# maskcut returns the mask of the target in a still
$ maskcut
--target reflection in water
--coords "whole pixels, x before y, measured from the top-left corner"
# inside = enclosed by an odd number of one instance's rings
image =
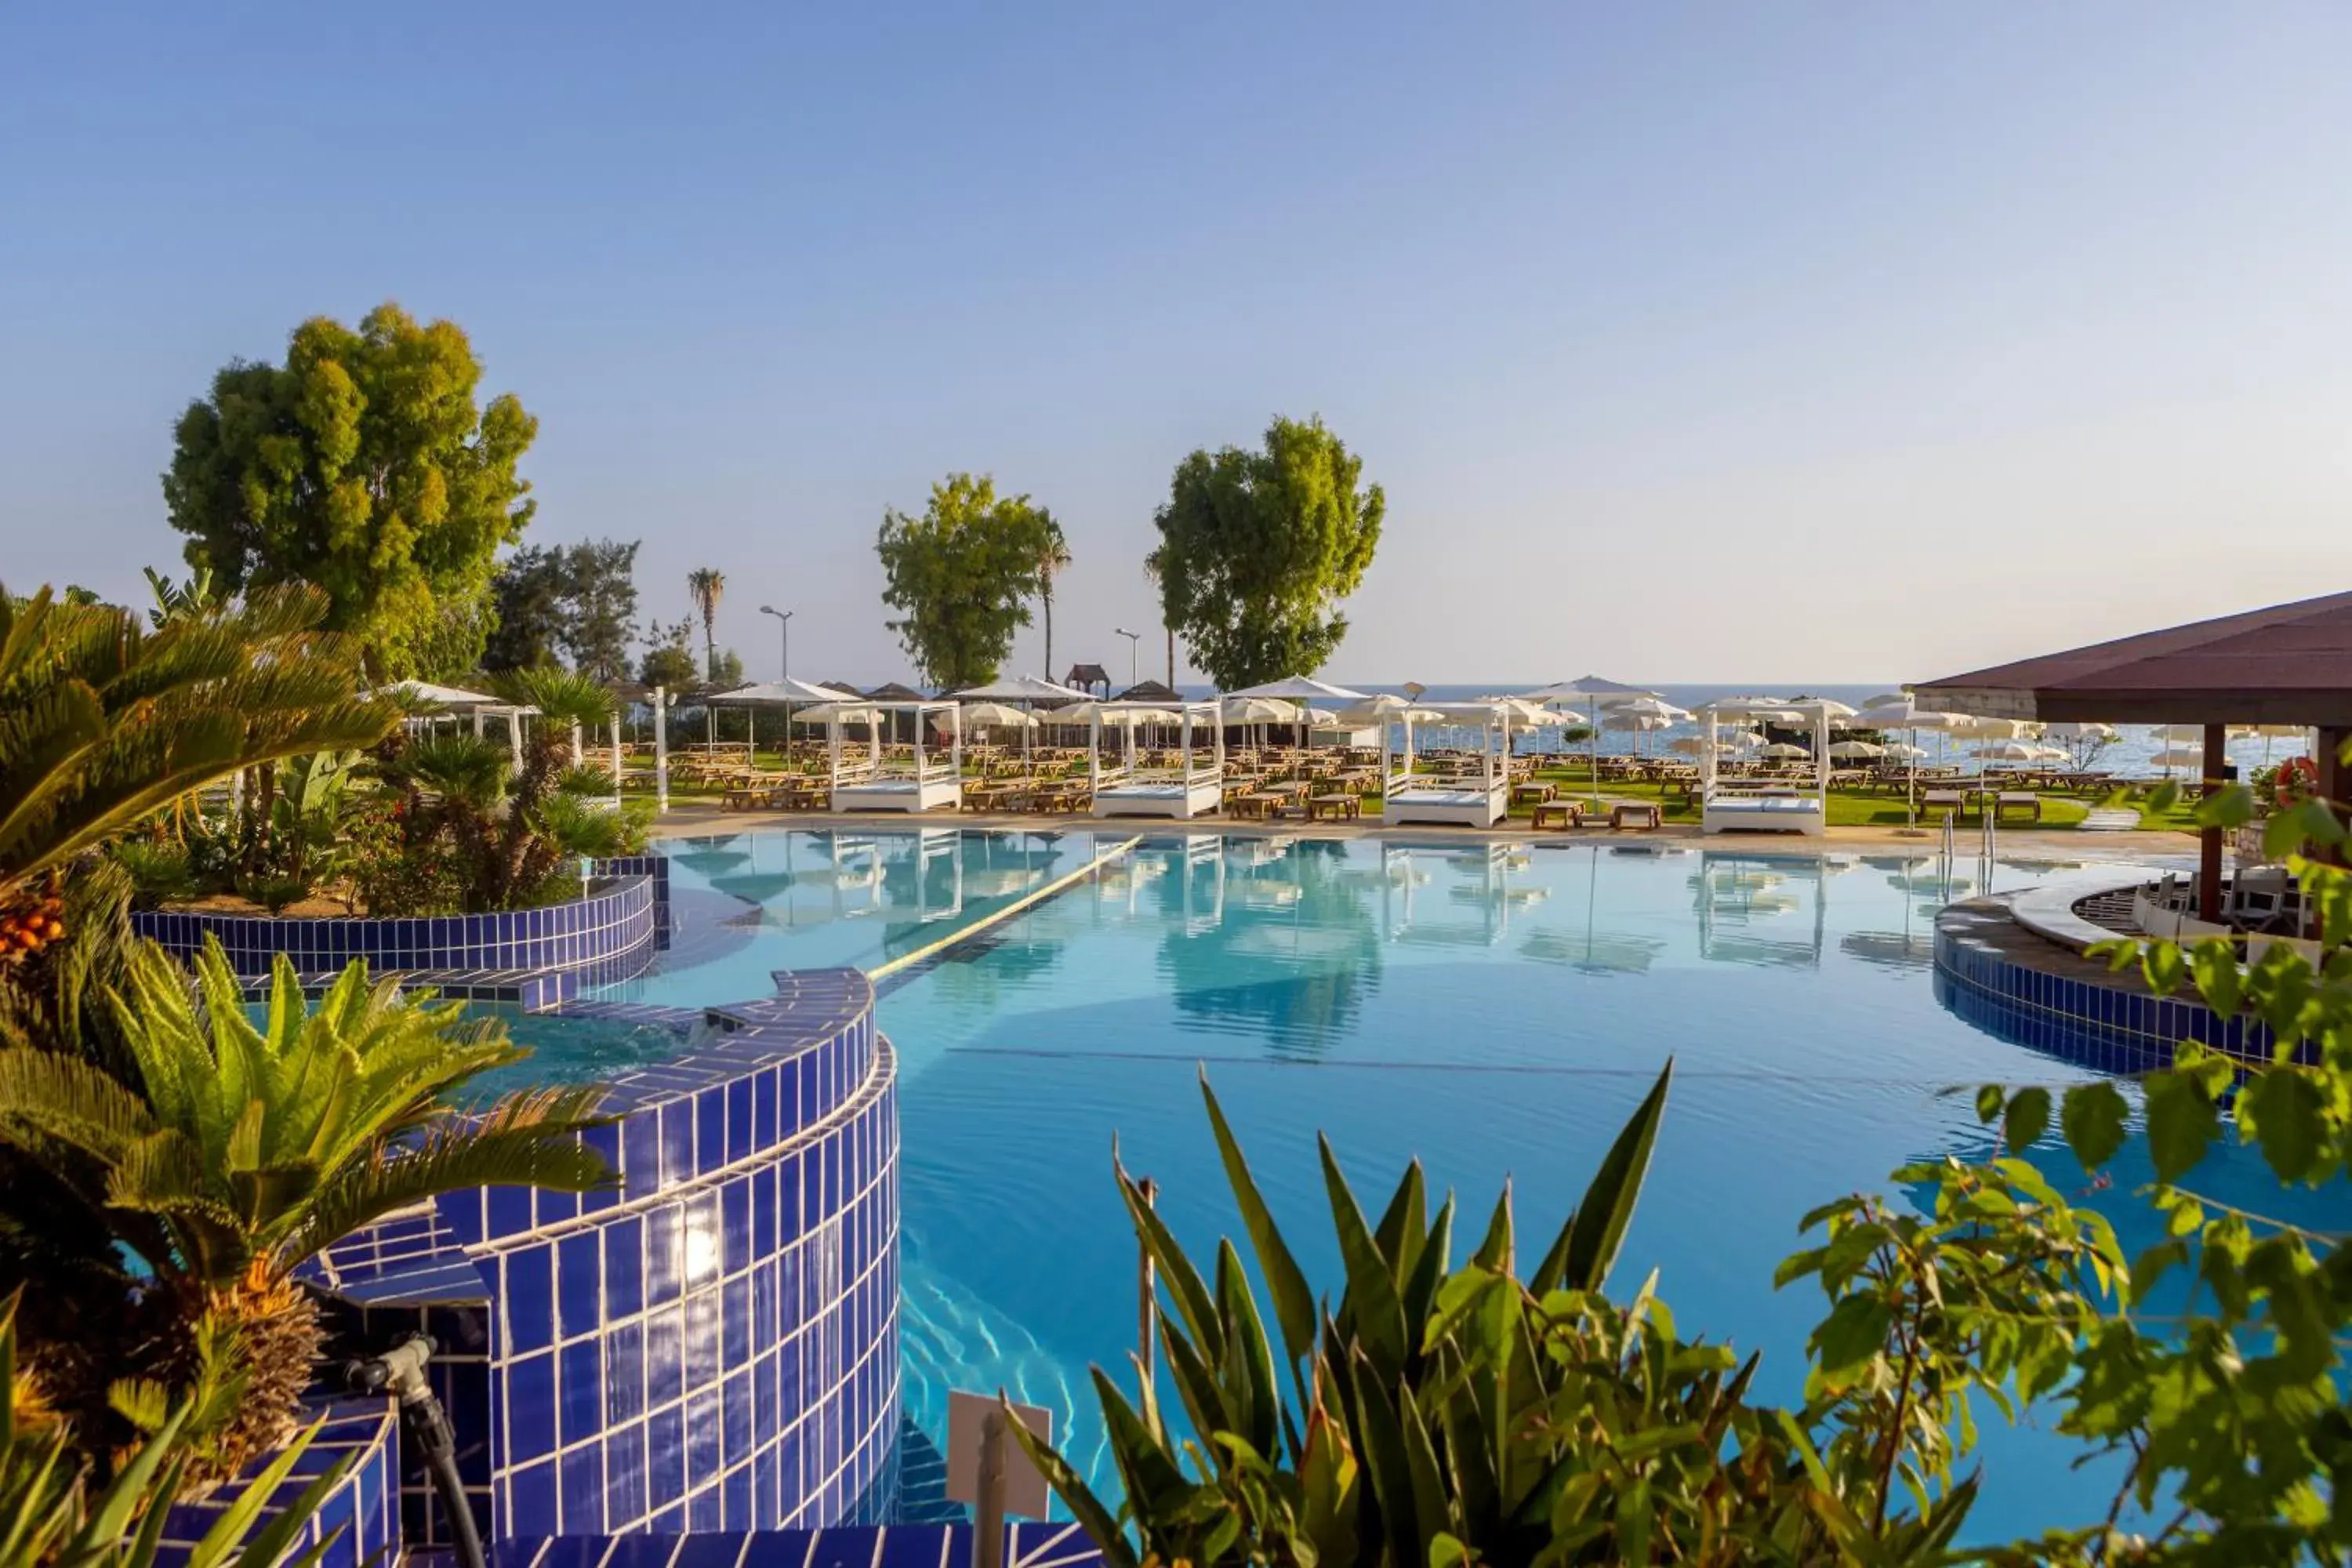
[[[1186,1026],[1223,1033],[1254,1029],[1277,1056],[1314,1059],[1353,1029],[1365,1001],[1379,988],[1381,938],[1361,889],[1348,873],[1348,845],[1337,841],[1234,839],[1223,854],[1203,854],[1191,847],[1138,850],[1161,860],[1166,868],[1152,883],[1166,929],[1158,944],[1158,970],[1173,992],[1180,1018]]]
[[[1645,973],[1668,945],[1659,938],[1625,931],[1601,931],[1599,923],[1601,855],[1596,849],[1588,858],[1583,933],[1555,927],[1530,931],[1518,947],[1522,955],[1538,962],[1566,965],[1591,974]]]
[[[1819,967],[1825,942],[1827,879],[1820,859],[1780,858],[1709,849],[1701,851],[1700,867],[1689,879],[1697,915],[1699,955],[1703,960],[1762,966]]]

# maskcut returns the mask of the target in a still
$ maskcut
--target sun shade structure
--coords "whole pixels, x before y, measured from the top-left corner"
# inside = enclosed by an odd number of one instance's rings
[[[2316,727],[2320,796],[2341,800],[2347,790],[2339,750],[2352,736],[2352,593],[2340,593],[2158,630],[1940,679],[1914,687],[1918,700],[1964,713],[2030,721],[2197,725],[2203,729],[2202,777],[2206,788],[2218,788],[2228,776],[2227,725],[2255,723]],[[2201,830],[2197,910],[2209,920],[2219,914],[2222,891],[2222,834],[2211,826]]]
[[[958,706],[952,701],[928,700],[896,703],[856,700],[835,706],[828,721],[829,800],[834,813],[862,811],[922,812],[943,808],[952,812],[961,806],[961,728]],[[884,746],[882,717],[900,713],[913,715],[913,741],[905,756],[897,755]],[[845,728],[863,723],[868,731],[868,747],[864,758],[845,744]],[[945,753],[926,741],[926,731],[934,726],[945,736]]]
[[[2352,593],[2343,593],[2168,628],[1940,679],[1914,688],[1921,705],[1991,717],[2044,721],[2093,721],[2114,723],[2274,723],[2352,729]]]
[[[1277,680],[1224,693],[1225,698],[1265,698],[1311,703],[1318,706],[1335,707],[1363,700],[1367,694],[1301,676],[1292,676]]]
[[[1395,727],[1402,736],[1402,752],[1384,747],[1382,824],[1436,823],[1487,827],[1504,819],[1507,810],[1509,737],[1514,721],[1507,706],[1498,701],[1481,703],[1433,703],[1428,705],[1446,724],[1482,731],[1476,769],[1448,781],[1433,774],[1415,775],[1412,721],[1410,712],[1401,716]]]
[[[1088,752],[1091,808],[1094,816],[1157,816],[1185,820],[1216,812],[1223,796],[1224,756],[1219,703],[1201,700],[1171,706],[1156,703],[1091,702],[1085,705],[1090,728]],[[1173,724],[1180,731],[1176,762],[1168,767],[1146,768],[1138,764],[1135,730],[1140,724]],[[1121,758],[1107,765],[1102,751],[1105,728],[1116,728],[1121,734]]]

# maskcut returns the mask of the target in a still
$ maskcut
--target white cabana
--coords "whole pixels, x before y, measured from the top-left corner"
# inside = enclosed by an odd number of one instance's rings
[[[1225,769],[1220,705],[1213,700],[1186,701],[1178,706],[1139,700],[1088,702],[1090,777],[1094,816],[1156,816],[1187,820],[1216,812],[1222,802]],[[1136,763],[1135,730],[1139,724],[1173,723],[1181,731],[1179,762],[1171,768],[1144,769]],[[1108,725],[1122,732],[1122,763],[1106,768],[1103,756],[1103,731]]]
[[[1413,722],[1409,714],[1398,721],[1403,744],[1401,754],[1384,745],[1382,822],[1387,825],[1418,822],[1490,827],[1507,816],[1509,738],[1514,721],[1503,703],[1425,704],[1447,725],[1483,731],[1478,774],[1449,781],[1413,773]]]
[[[1709,704],[1697,710],[1704,747],[1700,761],[1703,834],[1712,835],[1727,831],[1780,831],[1818,837],[1825,835],[1829,768],[1829,715],[1821,705],[1801,700],[1782,705],[1765,700],[1736,700],[1721,706]],[[1810,786],[1794,782],[1776,782],[1721,777],[1715,746],[1720,717],[1763,718],[1769,711],[1771,722],[1787,722],[1776,716],[1783,711],[1801,721],[1811,719],[1814,768]]]
[[[958,704],[949,700],[878,701],[863,700],[835,705],[827,721],[831,809],[835,813],[856,811],[900,811],[913,813],[960,807],[961,795],[961,727]],[[899,712],[914,716],[911,757],[896,759],[885,748],[883,717]],[[845,748],[844,729],[862,722],[870,733],[865,756]],[[939,721],[949,738],[945,755],[927,743],[930,721]]]

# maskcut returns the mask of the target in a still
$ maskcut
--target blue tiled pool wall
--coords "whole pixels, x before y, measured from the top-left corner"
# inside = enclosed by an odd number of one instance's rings
[[[340,1460],[350,1459],[350,1467],[290,1545],[289,1553],[298,1554],[340,1527],[344,1531],[320,1560],[320,1568],[366,1568],[395,1559],[400,1548],[394,1465],[397,1449],[397,1418],[389,1399],[341,1401],[323,1411],[326,1422],[272,1500],[272,1510],[290,1504],[310,1482]],[[185,1563],[204,1534],[244,1491],[245,1482],[221,1487],[202,1501],[174,1506],[167,1516],[157,1560],[162,1568]],[[268,1463],[267,1458],[255,1461],[257,1469]]]
[[[584,1135],[621,1173],[619,1190],[583,1196],[478,1188],[386,1220],[334,1245],[306,1274],[339,1299],[334,1325],[359,1343],[380,1347],[421,1326],[436,1337],[435,1385],[458,1433],[459,1467],[485,1536],[801,1528],[883,1520],[892,1493],[899,1427],[898,1152],[894,1052],[873,1026],[873,988],[857,970],[779,973],[776,995],[707,1014],[726,1033],[689,1056],[616,1078],[609,1106],[620,1120]],[[448,1533],[417,1473],[403,1490],[403,1533],[413,1547],[446,1544]],[[683,1028],[704,1015],[641,1008],[645,1020]]]
[[[493,1568],[971,1568],[974,1558],[971,1527],[932,1523],[880,1527],[861,1525],[811,1531],[766,1531],[685,1537],[535,1538],[499,1542],[493,1554]],[[1012,1568],[1100,1568],[1102,1554],[1074,1523],[1014,1521],[1007,1525],[1004,1561]]]
[[[576,971],[651,954],[667,942],[667,862],[657,856],[609,864],[653,868],[599,873],[583,900],[532,910],[462,915],[376,919],[362,917],[272,917],[193,911],[136,911],[132,929],[184,958],[201,950],[207,935],[217,938],[237,973],[266,976],[281,951],[304,973],[339,970],[357,956],[385,968],[468,971]]]
[[[894,1054],[873,1028],[871,984],[851,969],[779,975],[776,996],[712,1011],[725,1035],[692,1055],[616,1077],[609,1106],[621,1121],[588,1136],[622,1174],[619,1191],[585,1196],[488,1189],[441,1201],[441,1218],[485,1272],[493,1303],[488,1382],[492,1513],[498,1535],[766,1529],[840,1521],[887,1470],[899,1417],[898,1135]]]
[[[2037,968],[1970,936],[1964,925],[1940,921],[1935,945],[1936,993],[1943,1006],[2000,1037],[2104,1071],[2131,1073],[2168,1066],[2179,1043],[2191,1039],[2245,1060],[2266,1063],[2273,1059],[2274,1036],[2266,1024],[2248,1014],[2223,1019],[2198,999],[2158,998],[2137,984],[2137,971],[2126,971],[2110,985]]]

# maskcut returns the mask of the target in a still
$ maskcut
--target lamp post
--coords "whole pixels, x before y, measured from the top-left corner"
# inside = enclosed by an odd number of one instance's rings
[[[1114,627],[1115,633],[1130,640],[1130,689],[1138,683],[1138,652],[1140,633],[1122,627]]]
[[[777,617],[780,625],[780,679],[789,679],[789,622],[794,611],[779,611],[772,606],[763,605],[760,608],[762,614]]]

